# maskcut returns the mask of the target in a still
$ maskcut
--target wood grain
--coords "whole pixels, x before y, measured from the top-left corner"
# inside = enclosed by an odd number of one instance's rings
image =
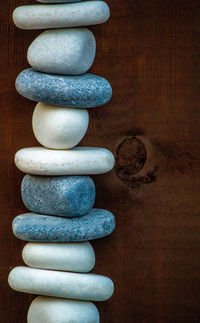
[[[196,323],[200,321],[200,205],[199,201],[200,177],[200,132],[199,127],[200,107],[199,103],[200,63],[199,37],[200,29],[200,0],[108,0],[111,10],[111,19],[106,25],[91,27],[97,39],[97,56],[91,72],[107,77],[113,87],[113,99],[109,104],[101,108],[93,109],[90,113],[90,126],[86,136],[81,144],[109,148],[115,154],[119,144],[124,138],[140,134],[150,139],[159,155],[159,165],[156,182],[148,184],[141,184],[139,192],[122,183],[114,170],[108,175],[94,176],[97,190],[96,207],[109,209],[116,215],[117,225],[115,233],[111,237],[92,242],[96,252],[97,263],[94,272],[110,276],[115,282],[116,292],[110,301],[98,304],[102,323],[175,323]],[[25,210],[20,195],[20,185],[23,175],[15,167],[13,161],[14,154],[19,148],[37,145],[31,129],[31,117],[35,103],[22,98],[15,91],[14,84],[17,74],[27,66],[26,53],[28,46],[40,31],[21,31],[14,27],[11,19],[12,9],[21,4],[35,3],[27,0],[1,1],[0,8],[1,25],[0,62],[1,66],[0,77],[1,122],[0,133],[0,179],[1,183],[0,198],[1,207],[0,220],[0,323],[25,323],[28,307],[33,297],[12,291],[7,284],[7,276],[12,267],[22,264],[21,251],[25,243],[13,237],[11,227],[12,219]]]

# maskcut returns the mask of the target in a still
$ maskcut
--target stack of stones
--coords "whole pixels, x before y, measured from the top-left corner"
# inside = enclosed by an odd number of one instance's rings
[[[32,68],[27,69],[20,73],[16,81],[16,89],[22,96],[37,102],[33,115],[32,124],[35,137],[43,147],[26,148],[18,151],[15,157],[16,166],[26,174],[21,184],[21,193],[24,204],[30,212],[16,217],[13,222],[13,232],[16,237],[29,242],[24,248],[22,254],[26,266],[13,268],[9,276],[9,284],[14,290],[39,295],[31,304],[28,314],[28,323],[95,323],[99,322],[99,314],[97,308],[91,301],[103,301],[108,299],[112,296],[114,287],[111,279],[100,275],[87,273],[93,269],[95,262],[95,254],[89,240],[101,238],[108,235],[115,229],[115,217],[107,210],[93,208],[95,200],[95,186],[93,180],[87,175],[107,173],[114,167],[114,158],[111,152],[102,148],[75,147],[83,138],[88,128],[89,116],[87,109],[103,105],[111,99],[112,91],[110,84],[104,78],[87,73],[94,60],[96,49],[95,37],[90,30],[82,26],[99,24],[109,20],[109,9],[106,3],[102,1],[91,1],[79,2],[75,0],[39,0],[45,4],[21,6],[15,9],[13,16],[15,24],[21,29],[49,29],[37,37],[30,46],[28,50],[28,61]]]

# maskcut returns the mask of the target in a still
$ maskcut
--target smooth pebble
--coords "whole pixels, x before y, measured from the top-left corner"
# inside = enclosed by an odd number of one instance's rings
[[[16,267],[10,272],[8,280],[10,287],[15,290],[21,292],[40,295],[74,299],[83,300],[100,301],[104,301],[108,299],[112,296],[114,290],[114,286],[112,280],[107,277],[99,275],[93,274],[84,274],[67,272],[47,270],[38,269],[26,267],[20,266],[22,267]]]
[[[16,89],[21,96],[37,102],[42,102],[53,105],[71,108],[91,108],[101,106],[109,102],[112,96],[112,90],[111,86],[107,80],[99,76],[87,73],[79,76],[73,76],[48,74],[39,72],[31,68],[21,71],[16,80]]]
[[[25,148],[18,151],[15,156],[15,163],[18,169],[19,169],[23,172],[38,175],[44,175],[48,176],[55,175],[85,175],[100,174],[109,172],[114,166],[114,157],[112,153],[108,150],[103,148],[87,147],[76,147],[70,150],[54,150],[48,149],[41,147],[35,147],[31,148]]]
[[[36,242],[78,242],[92,240],[101,238],[106,236],[112,233],[115,227],[115,219],[114,215],[110,212],[106,210],[98,209],[92,209],[92,211],[87,215],[81,217],[67,218],[30,213],[22,214],[14,218],[12,227],[14,235],[18,238],[22,240]]]
[[[39,102],[36,106],[34,110],[32,121],[32,125],[34,134],[39,143],[47,148],[56,149],[69,149],[74,147],[81,141],[85,134],[87,130],[89,122],[89,115],[87,109],[76,109],[54,106]]]
[[[70,28],[68,29],[48,30],[39,35],[32,43],[29,48],[27,56],[29,64],[35,69],[42,72],[47,73],[59,74],[72,75],[79,75],[85,73],[89,70],[93,63],[95,57],[96,49],[96,43],[95,38],[93,34],[89,29],[85,28]]]
[[[100,24],[105,22],[109,19],[110,15],[110,11],[108,5],[103,1],[86,1],[78,3],[46,5],[31,5],[21,6],[16,8],[13,13],[13,20],[15,24],[18,28],[25,29],[37,29],[60,28],[71,27],[86,26]]]
[[[27,323],[87,323],[99,323],[100,321],[99,313],[97,307],[93,303],[85,301],[70,300],[43,296],[39,296],[34,299],[30,306],[28,313]]]
[[[95,200],[95,186],[93,181],[90,177],[86,176],[63,176],[53,177],[29,175],[25,175],[22,181],[21,187],[21,191],[22,199],[27,209],[33,212],[38,213],[66,217],[73,217],[82,216],[88,214],[91,210],[94,204]]]
[[[89,242],[71,243],[43,243],[31,242],[26,244],[22,252],[22,256],[25,263],[27,265],[34,268],[58,270],[78,272],[88,272],[92,270],[95,264],[95,255],[94,250],[92,246]]]

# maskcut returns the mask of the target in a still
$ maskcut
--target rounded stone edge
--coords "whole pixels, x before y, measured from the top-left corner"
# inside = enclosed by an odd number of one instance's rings
[[[17,227],[16,222],[20,215],[16,215],[18,216],[15,216],[12,222],[12,230],[13,234],[17,239],[25,241],[29,241],[21,237],[20,236],[17,232]]]
[[[105,14],[105,19],[101,22],[103,23],[107,22],[109,20],[110,16],[110,9],[107,3],[103,1],[100,1],[101,3],[102,8]]]

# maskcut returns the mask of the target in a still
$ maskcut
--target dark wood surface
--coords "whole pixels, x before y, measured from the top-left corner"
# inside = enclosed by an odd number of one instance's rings
[[[107,275],[115,281],[115,294],[109,301],[98,304],[102,323],[172,323],[176,322],[193,323],[200,322],[200,211],[199,194],[200,178],[199,174],[200,162],[199,98],[200,64],[199,38],[200,28],[200,0],[108,0],[111,10],[111,20],[106,24],[90,28],[97,38],[97,56],[91,72],[107,77],[113,87],[113,99],[109,104],[101,108],[93,109],[90,113],[90,125],[86,136],[81,144],[109,148],[115,155],[120,142],[128,137],[140,134],[151,140],[158,155],[156,176],[152,182],[138,184],[135,188],[123,183],[114,170],[108,175],[94,176],[97,190],[96,207],[110,209],[116,216],[117,224],[116,231],[110,237],[93,242],[97,260],[94,272]],[[26,54],[28,46],[40,31],[21,31],[14,27],[11,18],[12,11],[17,5],[34,3],[28,0],[7,0],[0,3],[0,95],[1,105],[0,150],[0,204],[1,208],[0,219],[0,323],[25,323],[28,308],[33,296],[12,291],[7,284],[7,277],[10,270],[17,265],[22,265],[21,252],[25,243],[13,237],[11,227],[12,219],[25,210],[20,195],[20,184],[23,174],[16,169],[13,162],[14,153],[20,148],[37,145],[31,126],[31,117],[35,103],[22,98],[15,91],[14,82],[17,75],[21,70],[27,67]]]

